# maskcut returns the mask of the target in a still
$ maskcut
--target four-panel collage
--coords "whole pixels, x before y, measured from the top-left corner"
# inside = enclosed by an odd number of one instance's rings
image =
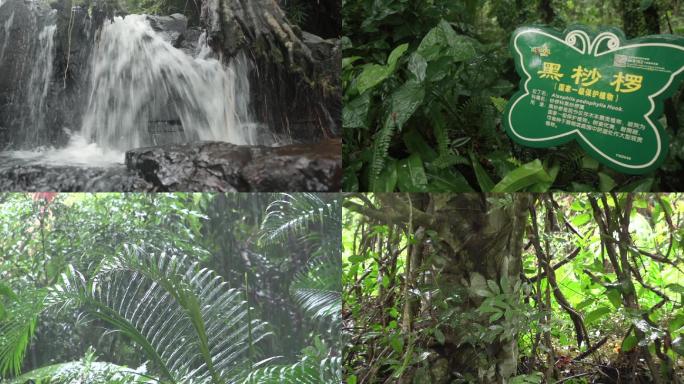
[[[0,0],[0,384],[684,384],[684,0],[131,0]]]

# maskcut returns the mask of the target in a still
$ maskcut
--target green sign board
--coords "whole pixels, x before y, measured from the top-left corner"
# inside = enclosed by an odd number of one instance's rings
[[[605,165],[625,173],[638,174],[649,172],[657,168],[665,157],[668,146],[667,136],[658,120],[663,110],[663,100],[675,92],[684,77],[684,38],[668,35],[657,35],[626,41],[621,30],[611,29],[594,34],[584,27],[575,26],[561,34],[545,28],[525,27],[517,29],[511,39],[510,46],[521,81],[520,89],[509,102],[502,118],[508,135],[519,144],[534,147],[551,147],[576,139],[590,155]]]

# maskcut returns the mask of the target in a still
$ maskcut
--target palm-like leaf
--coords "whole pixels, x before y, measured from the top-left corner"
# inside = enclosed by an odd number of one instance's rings
[[[292,234],[307,233],[311,225],[318,224],[324,226],[324,230],[340,231],[341,215],[341,207],[338,199],[325,202],[319,195],[308,193],[295,194],[297,195],[283,194],[282,198],[273,202],[268,206],[266,215],[262,224],[262,241],[271,242]]]
[[[165,254],[150,255],[137,248],[131,247],[127,252],[103,264],[92,280],[86,281],[80,273],[72,268],[63,277],[62,283],[51,290],[47,300],[50,306],[77,305],[86,309],[93,316],[105,321],[137,342],[160,370],[166,380],[178,383],[228,383],[248,369],[250,362],[256,356],[249,356],[252,350],[251,346],[257,343],[266,335],[265,324],[257,320],[249,321],[247,305],[241,298],[241,293],[234,289],[228,289],[225,282],[214,272],[203,268],[184,257]]]
[[[13,375],[19,374],[27,348],[30,343],[35,331],[36,324],[39,316],[43,309],[43,300],[46,293],[42,290],[33,290],[24,292],[18,297],[12,297],[7,307],[7,315],[2,319],[0,319],[0,376]]]
[[[313,260],[304,270],[297,274],[291,287],[291,293],[296,301],[307,313],[311,318],[327,322],[333,328],[337,327],[340,317],[342,304],[341,289],[342,291],[341,283],[342,267],[339,252],[335,252],[333,256]]]
[[[271,244],[275,241],[290,236],[300,236],[301,240],[315,247],[310,259],[302,269],[297,271],[290,288],[291,295],[309,317],[325,325],[333,343],[337,343],[342,308],[341,287],[342,270],[340,249],[341,241],[341,207],[338,199],[326,201],[316,194],[284,194],[282,198],[269,205],[262,227],[262,239],[265,244]],[[250,384],[291,383],[319,383],[342,382],[341,373],[341,360],[336,354],[336,348],[322,347],[312,354],[313,348],[305,352],[301,360],[295,364],[268,367],[259,369],[251,373],[245,382]]]
[[[11,380],[7,384],[45,383],[54,384],[73,384],[77,383],[98,384],[111,384],[115,383],[136,384],[154,384],[159,382],[155,379],[147,376],[140,369],[136,370],[110,363],[98,362],[72,361],[74,362],[62,363],[39,368]]]
[[[308,347],[299,361],[294,364],[270,366],[254,370],[247,377],[241,384],[307,384],[338,383],[342,383],[342,371],[341,366],[342,362],[340,356],[330,356],[331,349],[327,346],[321,343],[317,343],[317,348],[312,347]]]

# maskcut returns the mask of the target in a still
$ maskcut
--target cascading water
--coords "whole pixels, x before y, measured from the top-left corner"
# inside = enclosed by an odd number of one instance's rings
[[[206,52],[200,48],[197,57],[190,56],[167,41],[148,24],[144,15],[129,15],[104,26],[91,63],[91,91],[88,107],[82,123],[81,135],[102,147],[123,150],[157,143],[154,137],[163,134],[171,141],[182,142],[201,140],[215,140],[231,142],[237,144],[256,144],[257,138],[255,126],[249,123],[248,103],[249,97],[246,62],[242,58],[235,59],[226,69],[219,60],[206,58]]]
[[[130,15],[110,20],[101,5],[88,10],[80,6],[68,7],[69,3],[38,0],[0,0],[0,190],[128,191],[151,190],[272,190],[325,189],[339,173],[339,161],[329,155],[337,146],[327,145],[313,148],[303,145],[266,149],[260,146],[283,146],[293,142],[289,134],[289,114],[282,113],[286,126],[284,130],[270,114],[277,115],[290,105],[287,94],[297,99],[300,92],[293,75],[262,76],[256,72],[257,66],[245,53],[232,57],[227,63],[221,53],[232,49],[223,44],[207,44],[213,29],[203,32],[199,26],[188,26],[188,18],[180,14],[165,16]],[[250,80],[255,81],[258,91],[250,98]],[[240,147],[218,143],[196,143],[199,141],[216,141],[244,145]],[[274,128],[258,122],[252,116],[264,121],[275,121]],[[163,159],[172,160],[162,168]],[[299,111],[292,115],[300,119]]]
[[[9,18],[3,23],[2,27],[3,35],[2,34],[3,39],[2,46],[0,46],[0,62],[3,62],[4,56],[8,43],[10,39],[10,28],[12,27],[14,16],[14,12],[12,12]],[[2,5],[2,0],[0,0],[0,8]]]
[[[49,24],[42,29],[38,36],[38,41],[33,68],[29,80],[26,96],[26,104],[28,108],[28,114],[23,124],[22,130],[25,135],[25,143],[41,143],[46,136],[45,131],[45,111],[46,99],[52,75],[55,52],[54,45],[54,36],[56,29],[56,24]]]

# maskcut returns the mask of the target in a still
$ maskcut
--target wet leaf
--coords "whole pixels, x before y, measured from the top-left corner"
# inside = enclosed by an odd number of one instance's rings
[[[515,192],[520,191],[535,184],[542,183],[549,183],[553,182],[553,178],[546,172],[540,160],[537,159],[529,163],[523,165],[507,174],[492,190],[492,192]]]

